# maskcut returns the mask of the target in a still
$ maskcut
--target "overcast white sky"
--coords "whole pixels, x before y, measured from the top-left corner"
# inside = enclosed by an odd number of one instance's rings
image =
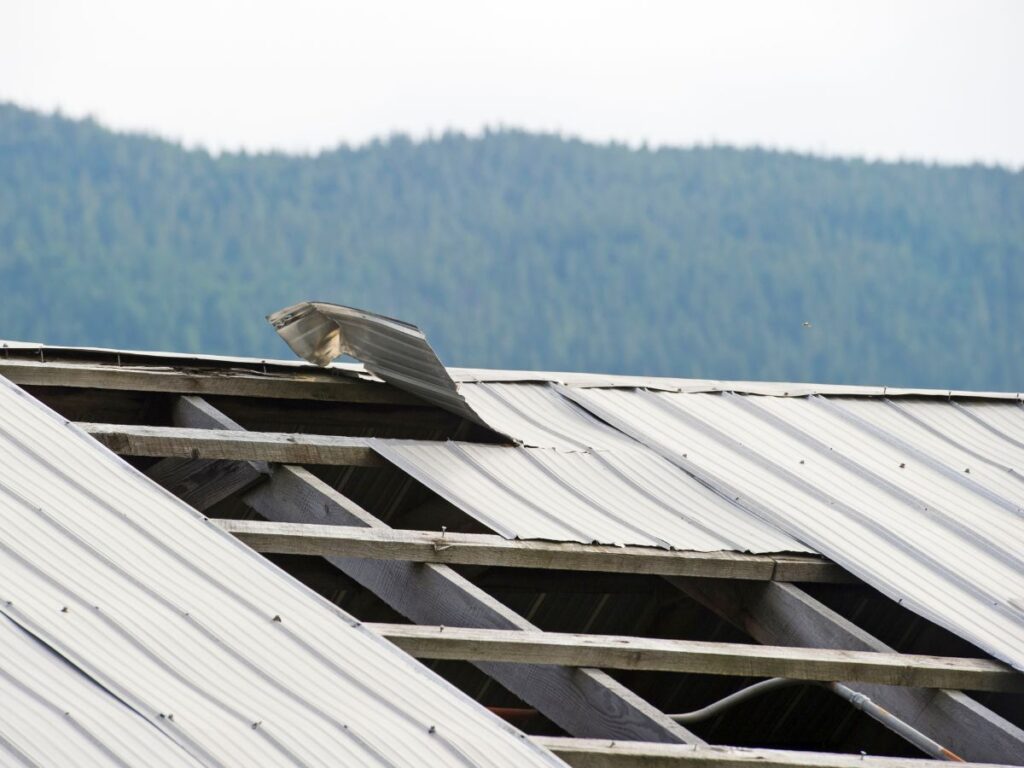
[[[476,132],[485,126],[505,125],[560,132],[592,139],[683,145],[712,141],[874,157],[996,162],[1024,167],[1024,2],[630,2],[482,1],[360,2],[178,0],[164,3],[109,0],[0,0],[0,100],[97,119],[115,128],[140,129],[216,149],[309,151],[401,131],[420,136],[450,128]]]

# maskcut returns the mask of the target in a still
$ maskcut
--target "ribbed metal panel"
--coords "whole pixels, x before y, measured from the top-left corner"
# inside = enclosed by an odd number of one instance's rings
[[[58,701],[70,713],[67,724],[52,731],[43,727],[50,715],[33,720],[10,708],[6,686],[0,741],[45,765],[119,764],[112,754],[134,764],[273,765],[553,765],[561,763],[420,665],[239,543],[7,381],[0,381],[0,655],[25,685],[18,699],[39,714]],[[74,746],[84,751],[67,759]]]
[[[490,427],[528,446],[558,448],[564,450],[584,450],[592,448],[636,447],[638,443],[598,420],[572,402],[561,396],[551,384],[478,383],[460,385],[460,390],[470,405]]]
[[[198,766],[202,765],[150,724],[5,616],[0,617],[0,764],[120,766]]]
[[[464,417],[483,423],[459,393],[455,384],[420,330],[413,325],[370,312],[322,302],[303,302],[272,313],[267,319],[298,356],[320,366],[326,366],[336,357],[345,354],[360,360],[369,371],[391,384]]]
[[[654,449],[699,480],[832,559],[894,599],[1020,669],[1024,669],[1024,523],[1016,494],[989,470],[1008,461],[994,443],[959,445],[953,436],[936,437],[936,408],[985,432],[996,422],[1006,429],[1019,415],[1018,404],[980,405],[981,413],[957,413],[968,408],[949,401],[929,404],[930,428],[904,429],[901,421],[892,422],[886,400],[856,401],[816,397],[803,399],[617,390],[562,389],[567,396]],[[980,458],[963,468],[958,466],[968,449],[984,459],[988,468],[973,474]]]
[[[610,544],[636,544],[697,551],[804,552],[808,549],[698,483],[653,452],[639,446],[588,452],[459,443],[431,444],[409,441],[373,440],[373,447],[384,457],[469,514],[508,538],[540,539]]]

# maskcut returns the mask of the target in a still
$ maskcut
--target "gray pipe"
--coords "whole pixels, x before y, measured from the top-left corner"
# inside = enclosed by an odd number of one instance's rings
[[[833,682],[825,684],[827,688],[846,700],[852,705],[899,735],[934,759],[964,762],[963,758],[933,740],[904,721],[898,718],[874,702],[868,697],[840,683]]]
[[[821,684],[848,702],[854,707],[891,730],[934,759],[963,762],[962,758],[875,703],[867,696],[839,683],[834,682]],[[675,722],[686,725],[710,719],[740,703],[770,691],[801,684],[816,684],[810,681],[781,678],[773,678],[753,684],[700,709],[690,712],[668,715]]]
[[[806,684],[806,681],[783,678],[771,678],[757,683],[733,693],[700,709],[684,713],[668,715],[674,721],[683,725],[699,722],[712,718],[738,704],[769,691],[796,685]]]

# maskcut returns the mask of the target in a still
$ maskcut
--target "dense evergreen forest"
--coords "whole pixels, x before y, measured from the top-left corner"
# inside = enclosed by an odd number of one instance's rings
[[[651,151],[505,130],[474,138],[453,134],[418,143],[401,137],[306,157],[271,154],[210,154],[152,138],[111,132],[90,121],[75,121],[0,104],[0,337],[57,343],[289,357],[290,353],[262,317],[271,310],[304,298],[351,304],[405,319],[423,327],[445,361],[453,365],[1024,390],[1024,173],[993,168],[887,164],[718,147]]]

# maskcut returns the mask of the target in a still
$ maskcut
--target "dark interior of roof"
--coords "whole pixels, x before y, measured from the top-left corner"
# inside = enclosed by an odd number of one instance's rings
[[[753,643],[748,636],[660,577],[459,566],[462,575],[541,629],[551,631]],[[810,684],[770,692],[689,728],[711,743],[921,757],[922,753],[824,688]],[[415,405],[356,404],[209,396],[209,402],[247,428],[255,430],[439,440],[494,441],[494,434],[437,408]],[[481,533],[492,532],[395,467],[309,467],[317,476],[396,529]],[[805,590],[829,607],[901,652],[985,657],[977,648],[912,613],[863,584],[807,584]],[[168,426],[175,395],[94,389],[28,386],[28,390],[70,420]],[[618,671],[613,676],[666,714],[698,709],[756,681],[739,677]],[[270,560],[355,617],[366,622],[405,622],[404,618],[322,558],[269,555]],[[442,661],[425,663],[469,695],[531,734],[563,734],[558,727],[469,663]],[[1022,697],[1002,694],[977,694],[979,701],[1024,728]],[[205,512],[212,517],[243,518],[255,516],[237,497],[230,497]],[[155,459],[129,459],[141,470],[154,463]]]

